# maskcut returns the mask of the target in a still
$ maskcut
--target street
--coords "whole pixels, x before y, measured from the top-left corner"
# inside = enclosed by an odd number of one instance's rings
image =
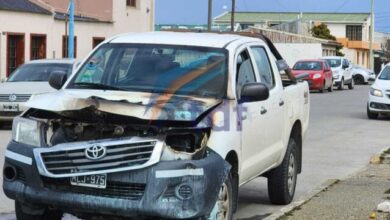
[[[354,90],[336,91],[324,94],[316,93],[311,93],[311,105],[310,126],[304,143],[303,154],[303,172],[298,178],[295,199],[296,200],[305,195],[329,179],[342,179],[360,170],[366,166],[371,156],[382,149],[390,146],[390,140],[388,137],[388,131],[390,131],[390,119],[371,120],[367,119],[366,112],[366,104],[369,87],[367,84],[366,86],[356,86]],[[240,191],[238,212],[235,218],[242,219],[261,219],[282,208],[282,206],[271,205],[268,198],[265,178],[258,178],[253,181],[241,187]],[[6,145],[11,136],[10,128],[0,131],[0,165],[2,168]],[[1,191],[0,196],[0,213],[11,213],[13,210],[13,202],[5,197]],[[0,215],[0,219],[12,219],[12,215]],[[2,175],[0,175],[0,180],[2,184]]]

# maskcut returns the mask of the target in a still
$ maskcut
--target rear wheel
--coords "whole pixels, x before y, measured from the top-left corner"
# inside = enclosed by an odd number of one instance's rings
[[[31,207],[15,201],[15,212],[17,220],[61,220],[63,215],[63,213],[57,210],[50,210],[47,208],[38,208]]]
[[[370,111],[368,104],[367,105],[367,115],[369,119],[377,119],[379,117],[379,113],[374,112]]]
[[[297,149],[297,145],[294,139],[289,140],[288,148],[286,152],[285,156],[281,165],[270,172],[268,176],[268,192],[271,203],[279,205],[285,205],[290,203],[293,199],[295,192],[297,177],[298,170]]]
[[[360,75],[355,75],[354,78],[356,84],[365,84],[364,77]]]
[[[352,79],[352,80],[350,84],[348,86],[349,89],[352,90],[354,89],[355,82],[353,78]]]

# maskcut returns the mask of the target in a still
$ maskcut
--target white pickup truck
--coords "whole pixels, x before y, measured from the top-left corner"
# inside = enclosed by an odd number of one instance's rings
[[[250,37],[226,34],[160,32],[162,33],[134,33],[120,35],[105,41],[87,57],[68,80],[65,73],[57,72],[52,74],[49,81],[57,92],[33,96],[27,105],[31,108],[14,120],[12,138],[5,153],[4,177],[3,189],[8,197],[15,200],[17,219],[60,219],[64,212],[71,213],[82,218],[93,216],[149,216],[174,219],[203,218],[210,219],[231,219],[237,205],[238,187],[259,176],[268,177],[268,191],[271,202],[275,204],[289,204],[293,198],[298,174],[302,165],[302,143],[309,123],[309,85],[292,77],[272,43],[266,38],[259,36]],[[282,81],[281,71],[287,73]]]

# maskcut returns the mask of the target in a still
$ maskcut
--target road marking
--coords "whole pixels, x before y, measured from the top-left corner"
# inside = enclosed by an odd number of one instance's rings
[[[6,150],[5,155],[5,157],[9,158],[16,161],[29,165],[32,165],[32,158],[16,153],[8,150]]]

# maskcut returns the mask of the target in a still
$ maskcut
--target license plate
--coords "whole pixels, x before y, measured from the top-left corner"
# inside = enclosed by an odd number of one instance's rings
[[[4,104],[3,107],[3,111],[8,112],[18,112],[19,110],[19,105],[17,104]]]
[[[95,188],[102,188],[102,189],[106,188],[106,184],[107,176],[106,174],[96,174],[98,175],[79,176],[75,177],[71,177],[70,181],[71,183],[71,185],[88,187]]]

